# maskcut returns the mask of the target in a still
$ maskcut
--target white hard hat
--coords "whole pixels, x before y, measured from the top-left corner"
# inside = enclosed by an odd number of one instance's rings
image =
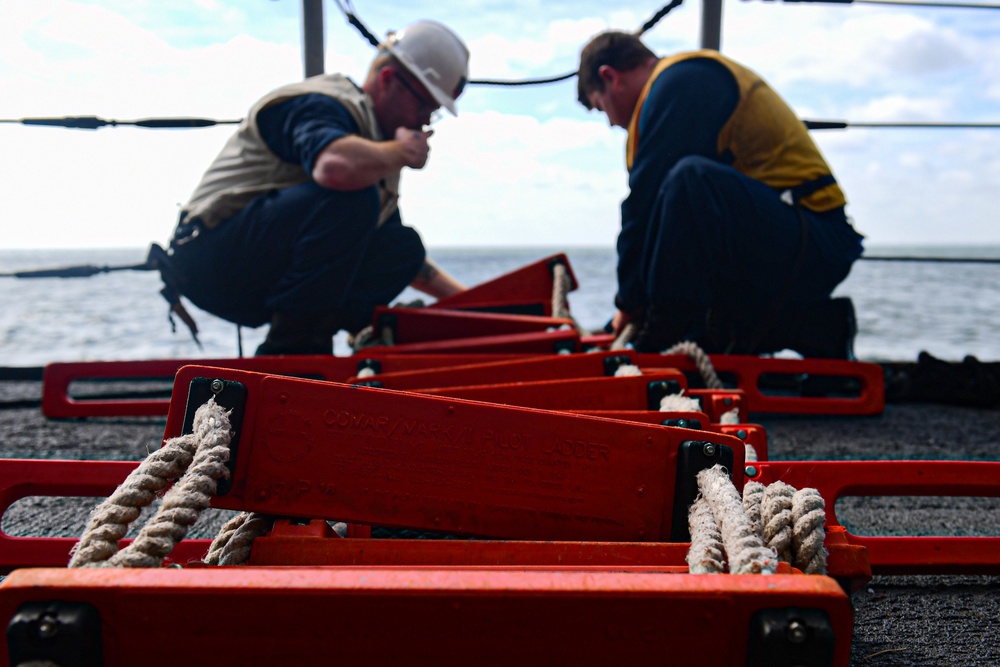
[[[469,51],[460,38],[447,27],[435,21],[421,20],[394,32],[390,32],[381,47],[393,55],[430,93],[439,104],[449,110],[452,114],[457,115],[455,101],[461,93],[468,79],[468,67]]]

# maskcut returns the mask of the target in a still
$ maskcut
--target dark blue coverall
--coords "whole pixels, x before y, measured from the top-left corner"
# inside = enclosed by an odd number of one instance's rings
[[[821,214],[783,202],[778,191],[735,170],[717,148],[719,134],[736,107],[740,93],[735,78],[722,64],[702,57],[678,62],[664,70],[653,84],[639,117],[639,141],[629,179],[630,193],[622,205],[622,226],[617,245],[619,259],[616,307],[629,314],[652,308],[660,313],[672,313],[691,323],[683,338],[704,340],[707,311],[767,313],[779,299],[783,310],[826,301],[862,252],[861,237],[848,221],[842,207]]]

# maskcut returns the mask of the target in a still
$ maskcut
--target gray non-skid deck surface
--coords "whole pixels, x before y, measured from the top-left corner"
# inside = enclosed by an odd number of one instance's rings
[[[876,667],[901,665],[955,666],[1000,664],[1000,576],[880,576],[854,596],[855,624],[851,665]],[[880,417],[776,417],[758,414],[753,418],[768,430],[770,458],[777,460],[879,459],[1000,460],[1000,411],[921,404],[892,404]],[[164,421],[158,418],[70,421],[47,421],[36,406],[0,410],[0,458],[140,459],[160,444]],[[1000,535],[1000,502],[994,499],[851,498],[837,504],[838,517],[856,533],[910,535],[931,534]],[[25,498],[3,516],[3,531],[17,535],[80,535],[92,502]],[[0,382],[0,402],[38,398],[41,386],[36,382]],[[196,526],[197,536],[212,537],[229,513],[213,512]]]

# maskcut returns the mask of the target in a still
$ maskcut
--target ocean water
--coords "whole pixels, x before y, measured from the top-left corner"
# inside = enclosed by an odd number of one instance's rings
[[[238,355],[237,327],[188,305],[199,326],[203,349],[198,349],[179,320],[175,333],[168,322],[166,302],[158,295],[161,283],[154,272],[119,271],[82,278],[0,278],[0,366],[35,366],[54,361],[227,357]],[[835,294],[853,298],[860,325],[855,347],[858,358],[873,360],[914,360],[921,349],[943,359],[958,360],[969,354],[984,360],[1000,360],[1000,264],[859,261]],[[568,296],[572,314],[585,328],[600,329],[613,313],[616,259],[613,248],[442,248],[429,252],[443,267],[467,285],[475,285],[554,254],[565,253],[580,286]],[[146,248],[97,250],[0,250],[0,273],[85,264],[120,266],[144,262]],[[869,247],[867,255],[891,256],[1000,258],[1000,247]],[[243,352],[249,356],[267,332],[265,327],[242,331]],[[335,340],[336,354],[350,354],[343,332]],[[399,297],[407,302],[422,295],[409,289]]]

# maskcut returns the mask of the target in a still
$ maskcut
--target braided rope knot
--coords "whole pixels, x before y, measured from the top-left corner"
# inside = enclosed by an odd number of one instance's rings
[[[820,574],[825,572],[827,551],[823,543],[824,537],[823,525],[825,521],[825,502],[816,489],[804,488],[795,492],[792,501],[794,566],[809,574]]]
[[[742,500],[722,466],[718,465],[698,473],[697,478],[700,495],[689,511],[689,525],[692,543],[687,557],[691,574],[725,572],[724,559],[728,560],[729,571],[736,574],[757,573],[774,573],[778,562],[787,562],[807,574],[823,574],[826,570],[827,551],[824,545],[825,503],[817,490],[809,488],[797,490],[785,483],[779,481],[767,486],[753,481],[746,482]]]
[[[716,465],[700,472],[696,476],[699,490],[709,505],[721,533],[722,543],[728,558],[730,572],[737,574],[770,574],[776,570],[777,557],[773,550],[766,547],[759,536],[753,530],[751,522],[743,508],[742,499],[722,466]]]
[[[689,515],[689,528],[691,536],[691,545],[686,559],[691,574],[706,574],[721,573],[725,571],[725,554],[722,545],[722,537],[710,506],[704,498],[699,498],[692,506]]]
[[[211,398],[196,411],[192,433],[168,440],[161,449],[150,454],[126,479],[112,495],[94,509],[82,537],[72,551],[69,567],[159,567],[176,544],[182,540],[215,494],[218,480],[229,474],[225,464],[228,460],[232,432],[227,413]],[[158,512],[149,520],[129,547],[118,552],[118,543],[126,534],[131,523],[169,486]],[[181,479],[170,488],[170,481],[177,478]]]
[[[761,513],[763,529],[763,539],[778,555],[783,562],[791,562],[792,546],[792,499],[795,489],[789,485],[779,481],[767,486],[762,497]]]

